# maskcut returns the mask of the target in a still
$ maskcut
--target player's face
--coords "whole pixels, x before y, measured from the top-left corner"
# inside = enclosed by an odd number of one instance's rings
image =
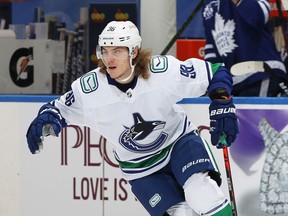
[[[126,78],[130,75],[131,69],[130,63],[130,59],[127,47],[102,47],[102,57],[108,72],[112,79],[118,80],[117,79],[121,80]]]

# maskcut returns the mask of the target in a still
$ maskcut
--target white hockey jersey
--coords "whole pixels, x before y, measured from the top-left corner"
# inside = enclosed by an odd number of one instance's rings
[[[55,101],[55,105],[68,124],[72,124],[86,126],[98,132],[108,140],[112,144],[115,151],[115,156],[121,168],[124,177],[128,180],[139,178],[152,173],[162,168],[169,162],[171,150],[175,141],[185,134],[197,128],[189,121],[186,114],[182,108],[176,103],[186,97],[192,98],[201,96],[206,93],[209,83],[213,76],[211,64],[201,60],[192,58],[182,62],[172,56],[153,56],[151,60],[150,75],[149,79],[138,78],[136,86],[132,89],[123,92],[113,85],[109,84],[106,75],[100,73],[99,68],[87,73],[72,83],[72,90],[63,95]]]

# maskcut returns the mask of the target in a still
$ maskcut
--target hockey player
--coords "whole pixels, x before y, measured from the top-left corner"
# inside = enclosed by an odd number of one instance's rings
[[[177,216],[192,215],[184,213],[192,209],[200,215],[232,216],[231,206],[220,189],[221,179],[214,159],[206,143],[199,135],[196,127],[187,117],[186,113],[176,103],[185,97],[199,97],[205,94],[207,89],[212,102],[209,108],[211,121],[210,129],[212,144],[221,149],[224,144],[219,141],[220,136],[225,136],[229,147],[234,140],[238,132],[238,125],[231,94],[232,80],[228,70],[220,64],[211,64],[202,60],[192,58],[182,62],[171,56],[151,56],[150,50],[141,50],[141,38],[137,28],[131,21],[111,21],[104,29],[99,37],[97,55],[100,60],[98,68],[87,73],[72,83],[72,90],[40,108],[38,115],[32,122],[26,135],[29,148],[32,154],[38,153],[42,147],[42,137],[49,135],[58,135],[62,128],[70,124],[86,126],[100,133],[112,144],[123,175],[130,183],[134,194],[150,214],[154,216],[170,215]]]
[[[288,80],[288,78],[285,67],[281,59],[280,54],[277,50],[273,37],[269,29],[268,19],[269,20],[270,5],[268,0],[206,0],[203,11],[203,19],[205,30],[206,39],[205,54],[205,60],[213,63],[222,61],[229,70],[234,64],[247,61],[265,61],[277,74],[283,80]],[[235,96],[276,96],[283,95],[277,81],[269,78],[269,74],[252,70],[251,73],[233,77],[233,89],[232,94]]]

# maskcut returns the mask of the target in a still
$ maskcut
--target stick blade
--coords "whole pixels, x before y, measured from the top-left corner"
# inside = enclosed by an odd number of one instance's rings
[[[286,10],[287,12],[288,8],[288,0],[282,0],[281,3],[282,1],[282,5],[285,11]]]
[[[244,61],[246,62],[241,62],[233,65],[230,69],[231,74],[235,76],[244,75],[250,73],[262,71],[264,72],[265,70],[264,66],[264,62],[262,61]]]

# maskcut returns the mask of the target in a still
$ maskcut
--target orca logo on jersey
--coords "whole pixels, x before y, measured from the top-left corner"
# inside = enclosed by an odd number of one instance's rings
[[[134,125],[130,128],[125,126],[126,129],[123,131],[119,138],[119,141],[122,146],[128,150],[132,152],[150,152],[155,150],[162,146],[168,136],[168,134],[162,131],[158,137],[152,142],[148,143],[139,143],[143,140],[150,135],[153,131],[157,130],[162,129],[165,127],[166,122],[160,121],[145,121],[139,113],[133,113]]]

